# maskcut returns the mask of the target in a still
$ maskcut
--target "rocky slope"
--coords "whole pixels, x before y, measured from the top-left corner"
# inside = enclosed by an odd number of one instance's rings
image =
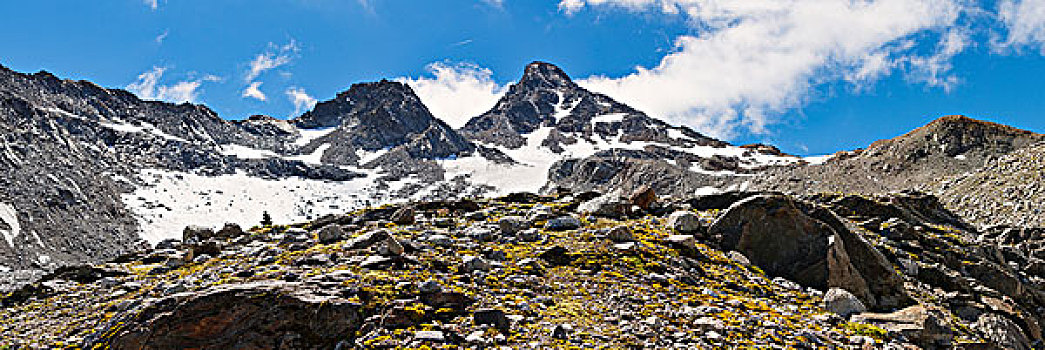
[[[1041,233],[1033,235],[1034,248],[988,245],[930,196],[907,193],[873,198],[835,195],[795,198],[769,193],[734,193],[666,203],[649,192],[628,198],[587,194],[546,197],[522,193],[491,200],[424,202],[374,208],[295,225],[256,227],[245,232],[232,225],[216,230],[189,226],[181,239],[102,264],[63,269],[2,299],[1,345],[36,348],[63,346],[126,348],[210,347],[313,348],[456,346],[483,348],[497,345],[536,348],[571,346],[589,347],[686,348],[757,346],[860,348],[898,346],[1027,349],[1042,345],[1040,325],[1045,297],[1039,258],[1029,265],[1015,259],[1015,252],[1043,253]]]
[[[948,179],[940,184],[941,194],[945,204],[973,223],[983,226],[1005,225],[1019,227],[1045,227],[1045,211],[1040,203],[1045,203],[1045,144],[1037,144],[991,160],[983,168]]]
[[[860,193],[879,193],[914,188],[935,192],[941,179],[980,169],[987,161],[1045,140],[1045,135],[963,116],[945,116],[906,134],[892,139],[877,141],[864,150],[852,152],[843,152],[821,165],[770,169],[752,183],[754,188],[800,193],[835,192]]]

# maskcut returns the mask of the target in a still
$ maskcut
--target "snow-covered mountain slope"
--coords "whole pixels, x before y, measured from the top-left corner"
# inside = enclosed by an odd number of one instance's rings
[[[0,203],[4,203],[0,264],[17,269],[111,258],[132,245],[180,237],[182,227],[189,224],[217,225],[230,221],[247,227],[256,224],[266,210],[281,222],[309,220],[322,215],[385,202],[501,194],[563,186],[575,189],[602,189],[614,182],[593,184],[594,175],[566,167],[609,156],[625,163],[650,160],[700,187],[663,186],[660,190],[687,194],[736,185],[723,179],[742,178],[765,167],[799,163],[799,158],[729,145],[684,127],[672,126],[607,97],[578,87],[559,67],[537,61],[526,67],[521,78],[497,104],[456,131],[434,116],[408,85],[387,81],[357,84],[291,121],[256,115],[241,121],[225,121],[205,106],[144,101],[123,90],[101,88],[88,82],[61,80],[47,73],[23,74],[0,68],[1,124],[7,131],[0,146],[0,162],[15,170],[0,174]],[[630,173],[616,169],[613,176],[624,176]]]

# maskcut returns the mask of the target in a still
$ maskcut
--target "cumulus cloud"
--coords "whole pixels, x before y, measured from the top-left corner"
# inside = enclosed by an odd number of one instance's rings
[[[463,126],[470,118],[478,115],[491,108],[505,91],[506,86],[497,84],[492,78],[492,72],[488,69],[469,63],[450,63],[439,62],[430,64],[426,68],[430,75],[416,78],[401,78],[397,80],[409,85],[417,94],[434,115],[455,128]]]
[[[161,80],[167,68],[163,67],[153,67],[152,69],[139,75],[137,81],[126,86],[127,90],[136,94],[139,98],[147,100],[159,100],[177,103],[186,102],[196,102],[198,94],[198,89],[204,81],[211,81],[206,79],[209,75],[199,79],[178,82],[171,85],[162,85]]]
[[[258,54],[249,64],[249,68],[245,76],[245,81],[250,82],[266,71],[271,70],[290,63],[295,58],[299,51],[299,48],[295,40],[291,39],[286,45],[279,45],[272,43],[269,44],[265,52]]]
[[[247,97],[256,99],[260,101],[266,101],[267,99],[266,95],[259,89],[262,82],[256,82],[251,83],[243,92],[241,96],[246,98]]]
[[[1037,49],[1045,56],[1045,1],[1039,0],[1004,0],[999,2],[998,9],[998,16],[1007,31],[1007,35],[1004,39],[994,43],[996,49],[1005,49],[1009,48],[1016,49],[1028,48]]]
[[[714,136],[731,138],[741,130],[764,135],[782,112],[801,106],[819,85],[838,80],[864,85],[901,68],[913,80],[947,88],[957,82],[950,75],[950,58],[965,49],[965,38],[960,31],[952,31],[964,9],[960,0],[800,0],[779,2],[703,0],[562,0],[558,9],[567,14],[574,14],[588,7],[622,8],[631,11],[655,12],[670,16],[684,16],[697,33],[676,37],[673,50],[654,67],[636,67],[634,72],[622,77],[595,76],[578,81],[587,88],[610,95],[639,109],[673,122],[689,125]],[[937,37],[927,44],[922,37]]]
[[[305,90],[299,87],[290,87],[284,92],[295,108],[292,116],[297,116],[312,108],[316,105],[317,101],[315,98],[307,94]]]

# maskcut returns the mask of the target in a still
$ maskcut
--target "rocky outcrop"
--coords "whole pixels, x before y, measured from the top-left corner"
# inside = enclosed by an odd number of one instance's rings
[[[361,306],[337,296],[318,294],[288,283],[225,285],[211,290],[174,295],[154,302],[138,314],[130,318],[113,322],[92,345],[116,349],[173,348],[191,348],[310,349],[329,349],[351,345],[352,336],[362,325]]]
[[[754,264],[773,276],[783,277],[803,285],[823,290],[830,288],[841,288],[855,295],[869,308],[882,310],[905,306],[911,302],[904,289],[902,281],[885,258],[857,233],[851,231],[832,213],[825,209],[796,203],[788,197],[768,195],[752,197],[733,204],[707,231],[711,239],[723,249],[739,251]]]

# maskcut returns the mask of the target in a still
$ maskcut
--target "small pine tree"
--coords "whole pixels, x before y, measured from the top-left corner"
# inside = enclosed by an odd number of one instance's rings
[[[273,222],[270,214],[266,211],[264,211],[262,217],[261,222],[260,222],[263,227],[265,227],[273,225]]]

